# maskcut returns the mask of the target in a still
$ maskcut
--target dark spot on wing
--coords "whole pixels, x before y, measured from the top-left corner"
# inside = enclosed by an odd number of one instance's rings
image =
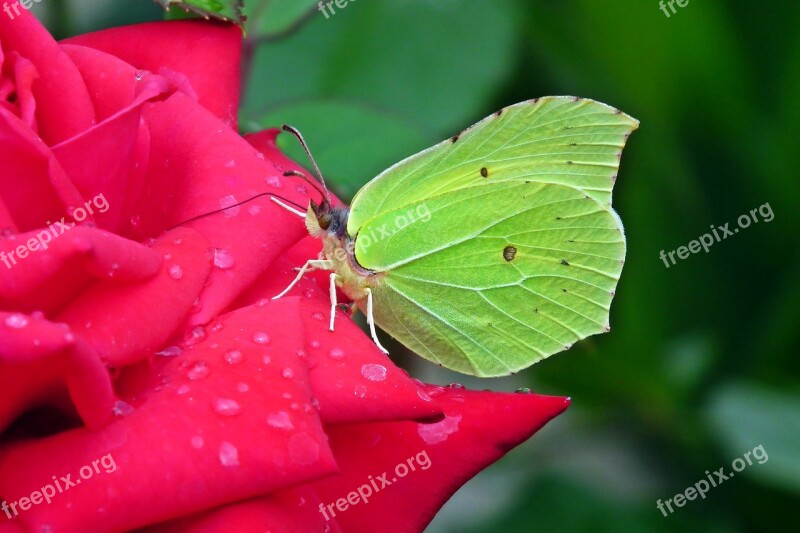
[[[456,134],[450,139],[452,143],[456,143],[459,140],[460,134]]]
[[[573,165],[573,161],[569,160],[565,162],[567,163],[565,164],[569,165]]]
[[[538,313],[539,312],[538,308],[535,308],[534,311],[534,313]]]
[[[558,216],[554,218],[556,219],[554,220],[562,220],[562,217]]]
[[[566,266],[570,266],[570,264],[567,260],[563,259],[560,262],[560,264]]]
[[[503,113],[503,109],[498,110],[495,114],[496,117],[502,116],[500,115]]]
[[[481,176],[485,178],[488,177],[488,170],[486,167],[482,167],[480,170],[480,172]]]
[[[511,246],[506,246],[503,251],[503,258],[507,261],[512,261],[515,257],[517,250],[515,247]]]
[[[573,143],[569,143],[569,146],[577,146],[577,143],[575,142],[571,142]]]
[[[567,289],[563,289],[562,287],[562,292],[566,292],[564,293],[568,292]]]

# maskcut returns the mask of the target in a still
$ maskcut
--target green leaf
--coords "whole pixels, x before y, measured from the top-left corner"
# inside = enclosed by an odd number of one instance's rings
[[[432,140],[396,116],[358,104],[320,100],[309,100],[279,107],[266,114],[257,121],[243,124],[243,128],[254,131],[267,127],[277,127],[285,123],[297,127],[304,135],[320,168],[335,190],[345,198],[351,197],[365,181],[369,180],[390,165],[430,144]],[[289,156],[298,161],[307,161],[306,157],[296,140],[288,135],[281,135],[278,143]]]
[[[317,5],[317,0],[255,0],[246,2],[245,13],[247,21],[247,36],[255,39],[274,37],[290,31],[297,26],[307,17],[313,14]]]
[[[754,460],[752,465],[746,467],[741,473],[800,493],[800,399],[798,395],[774,391],[753,383],[737,382],[727,384],[716,390],[709,404],[707,415],[731,461],[762,444],[769,458],[761,464]]]
[[[489,9],[480,2],[432,2],[428,0],[406,0],[402,2],[350,2],[343,8],[337,8],[334,14],[315,12],[299,30],[288,37],[258,47],[254,57],[243,114],[263,113],[267,109],[300,99],[334,98],[361,102],[372,107],[388,110],[408,120],[433,136],[432,140],[441,140],[499,107],[494,99],[513,71],[517,54],[515,39],[521,21],[514,4],[508,0],[496,0]],[[531,97],[539,94],[528,92]]]
[[[175,7],[180,8],[186,12],[191,12],[205,18],[213,18],[237,23],[241,25],[244,21],[243,10],[243,0],[154,0],[159,4],[163,6],[168,11],[171,18],[185,18]]]

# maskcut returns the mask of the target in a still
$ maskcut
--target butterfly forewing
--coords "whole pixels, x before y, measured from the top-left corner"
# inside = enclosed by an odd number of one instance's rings
[[[569,97],[544,97],[510,106],[486,118],[459,134],[429,149],[412,156],[389,168],[362,188],[353,200],[347,231],[352,235],[370,219],[396,207],[417,203],[437,194],[474,185],[485,185],[507,180],[530,180],[551,183],[562,183],[582,190],[605,205],[609,205],[622,150],[628,135],[639,125],[636,120],[609,106],[592,100]]]

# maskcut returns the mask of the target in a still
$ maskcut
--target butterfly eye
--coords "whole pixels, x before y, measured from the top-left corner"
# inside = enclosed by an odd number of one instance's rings
[[[332,222],[332,218],[331,214],[327,213],[318,216],[318,221],[319,225],[323,230],[327,230]]]

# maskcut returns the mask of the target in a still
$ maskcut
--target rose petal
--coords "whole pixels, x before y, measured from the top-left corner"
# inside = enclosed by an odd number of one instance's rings
[[[372,531],[386,529],[386,516],[392,516],[392,531],[422,531],[441,507],[462,484],[529,437],[568,406],[568,399],[527,394],[509,394],[455,390],[429,386],[426,392],[436,395],[434,399],[444,411],[446,419],[434,424],[399,422],[328,427],[331,444],[341,469],[341,474],[311,483],[326,505],[333,504],[363,486],[365,491],[377,487],[366,502],[360,501],[351,506],[345,499],[346,511],[326,508],[327,514],[346,531]],[[384,486],[381,477],[385,472],[388,485]]]
[[[166,234],[154,244],[153,251],[165,258],[157,275],[138,284],[121,284],[113,279],[97,283],[78,296],[60,314],[58,319],[68,324],[79,334],[107,361],[114,365],[123,365],[138,361],[165,343],[188,314],[207,279],[210,268],[208,244],[198,233],[188,228],[182,228]]]
[[[241,30],[234,25],[216,24],[200,21],[171,21],[141,24],[109,29],[73,37],[62,42],[68,44],[75,44],[97,49],[117,57],[137,68],[165,75],[164,67],[187,77],[201,104],[234,130],[236,129],[236,117],[239,95],[239,63],[242,39]]]
[[[94,120],[94,108],[80,74],[70,59],[60,50],[59,46],[49,33],[27,9],[20,9],[20,14],[13,17],[0,16],[0,35],[2,35],[4,49],[16,51],[34,65],[40,77],[32,87],[32,92],[36,101],[36,115],[39,128],[38,133],[47,144],[54,144],[78,134],[91,126]]]

